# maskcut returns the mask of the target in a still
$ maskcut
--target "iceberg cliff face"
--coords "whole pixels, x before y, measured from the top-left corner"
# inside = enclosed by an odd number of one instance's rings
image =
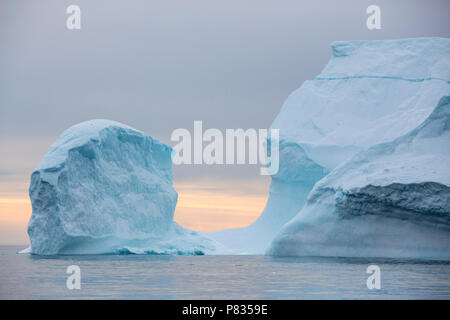
[[[173,215],[177,200],[177,194],[172,185],[171,148],[137,130],[117,122],[105,120],[92,120],[74,126],[65,131],[51,147],[32,174],[29,192],[33,211],[28,228],[32,253],[49,255],[56,254],[74,254],[127,252],[142,253],[193,253],[208,252],[214,248],[212,242],[193,232],[184,229],[173,223]]]
[[[268,253],[274,255],[289,255],[387,257],[450,259],[450,96],[442,98],[432,114],[419,126],[405,135],[386,143],[379,144],[357,154],[350,160],[339,166],[323,179],[317,183],[308,198],[306,205],[289,223],[284,226],[273,242]]]
[[[307,81],[297,90],[289,96],[270,128],[280,129],[280,171],[272,180],[268,202],[260,218],[253,224],[245,228],[225,230],[209,233],[209,236],[240,252],[262,254],[268,246],[272,235],[277,234],[281,226],[295,216],[304,205],[307,197],[314,185],[340,164],[348,160],[357,153],[379,143],[388,142],[411,131],[422,123],[431,113],[441,97],[450,93],[450,40],[441,38],[418,38],[401,40],[337,42],[332,45],[333,57],[323,71],[313,81]]]
[[[325,68],[315,80],[306,82],[288,98],[271,127],[280,129],[280,137],[282,141],[293,142],[301,145],[311,159],[324,166],[331,169],[360,150],[379,143],[390,141],[408,132],[419,125],[429,116],[441,97],[449,93],[450,67],[450,40],[438,38],[419,38],[402,40],[339,42],[333,44],[333,57]]]

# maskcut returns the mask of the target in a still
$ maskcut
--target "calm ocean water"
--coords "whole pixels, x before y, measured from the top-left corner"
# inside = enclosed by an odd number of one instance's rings
[[[181,256],[131,255],[75,256],[40,257],[15,253],[24,247],[0,246],[0,299],[7,299],[450,299],[450,262],[382,259],[314,258],[277,258],[262,256]],[[66,270],[69,265],[78,265],[81,269],[81,290],[69,290],[66,286]],[[367,267],[374,264],[381,268],[381,290],[369,290],[366,285]]]

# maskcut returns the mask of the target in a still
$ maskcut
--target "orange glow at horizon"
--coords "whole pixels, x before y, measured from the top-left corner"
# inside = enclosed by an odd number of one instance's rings
[[[266,196],[258,195],[248,195],[235,193],[219,192],[215,190],[199,190],[192,186],[186,186],[180,185],[176,187],[178,194],[178,202],[176,207],[174,220],[187,228],[202,232],[231,228],[237,228],[246,226],[250,224],[258,218],[264,208],[266,201]]]
[[[29,242],[27,232],[26,232],[29,219],[31,215],[31,201],[27,198],[23,197],[21,198],[0,198],[0,244],[25,244]]]
[[[237,228],[247,226],[258,218],[265,206],[267,192],[256,192],[252,194],[239,190],[239,183],[235,184],[221,185],[221,189],[213,188],[214,183],[209,183],[210,188],[192,184],[176,184],[175,188],[178,193],[178,200],[174,216],[174,220],[182,226],[197,231],[203,232],[231,228]],[[32,210],[30,201],[25,192],[12,197],[4,193],[0,195],[0,244],[24,244],[29,242],[26,230]]]

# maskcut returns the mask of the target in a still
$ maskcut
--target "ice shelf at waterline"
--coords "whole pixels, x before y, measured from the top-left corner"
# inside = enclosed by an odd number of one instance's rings
[[[409,132],[420,125],[431,114],[441,98],[450,93],[450,40],[443,38],[418,38],[397,40],[336,42],[332,46],[333,56],[322,72],[313,81],[307,81],[289,96],[271,127],[280,130],[280,167],[277,175],[272,176],[269,199],[263,212],[256,222],[245,228],[224,230],[207,233],[208,236],[239,252],[260,254],[264,253],[279,230],[302,209],[313,186],[339,165],[350,159],[357,153],[377,144],[391,141]],[[314,237],[284,245],[280,235],[270,250],[270,254],[283,254],[296,255],[306,253],[300,246],[307,246],[309,241],[314,241]],[[342,251],[339,243],[329,243],[327,254],[345,253],[359,255],[364,251]],[[422,167],[417,167],[417,172],[421,177],[420,183],[434,180],[424,174],[430,172]],[[370,248],[370,242],[365,242],[363,233],[360,240],[353,236],[354,241],[362,241]],[[371,217],[367,216],[365,227],[370,227]],[[396,175],[393,171],[391,183],[397,182]],[[417,154],[411,152],[409,161],[413,161]],[[402,165],[399,163],[390,170],[395,170]],[[440,148],[450,148],[448,144],[443,144]],[[282,230],[285,235],[291,228]],[[340,230],[344,233],[357,230]],[[450,142],[444,138],[441,143]],[[295,244],[300,247],[294,251]],[[308,252],[318,254],[317,250]],[[319,231],[326,232],[326,228]]]
[[[51,147],[32,174],[29,192],[33,210],[28,229],[31,242],[30,252],[43,255],[66,254],[140,253],[157,254],[205,254],[215,250],[215,243],[193,231],[182,228],[172,220],[177,200],[177,194],[172,185],[172,177],[171,148],[139,131],[117,122],[106,120],[92,120],[75,125],[64,132]]]

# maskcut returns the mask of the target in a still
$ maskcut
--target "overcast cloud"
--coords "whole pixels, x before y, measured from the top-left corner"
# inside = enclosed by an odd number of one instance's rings
[[[193,120],[203,120],[205,127],[223,128],[268,128],[287,96],[305,80],[314,78],[326,64],[331,54],[330,43],[336,40],[387,39],[428,36],[450,37],[450,1],[375,1],[381,7],[382,30],[370,31],[366,28],[366,8],[374,1],[284,1],[238,0],[216,1],[205,0],[175,1],[112,1],[108,0],[34,1],[2,0],[0,6],[0,141],[2,152],[0,182],[16,174],[29,175],[50,144],[65,128],[82,121],[95,118],[113,119],[135,127],[171,145],[170,134],[176,128],[192,128]],[[189,168],[175,168],[179,179],[197,174],[224,177],[257,175],[258,168],[207,167],[196,170]],[[78,4],[82,9],[81,31],[71,31],[66,28],[66,7],[71,4]]]

